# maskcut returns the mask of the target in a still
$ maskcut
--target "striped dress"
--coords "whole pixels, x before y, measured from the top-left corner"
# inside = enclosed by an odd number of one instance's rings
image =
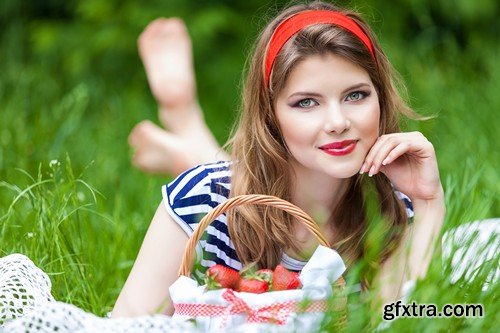
[[[200,165],[186,171],[168,184],[162,187],[163,201],[169,214],[190,237],[201,219],[218,205],[229,198],[231,179],[230,161],[220,161],[215,163]],[[222,264],[237,270],[241,269],[242,265],[237,256],[234,245],[228,233],[226,214],[220,214],[207,228],[196,248],[196,260],[198,264],[193,271],[193,277],[200,281],[205,270],[215,264]],[[289,270],[300,271],[306,262],[295,259],[283,253],[282,264]],[[413,217],[412,205],[409,198],[399,191],[395,191],[396,196],[405,202],[408,217]]]

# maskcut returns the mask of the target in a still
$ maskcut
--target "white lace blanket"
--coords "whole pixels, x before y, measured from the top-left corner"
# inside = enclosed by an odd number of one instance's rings
[[[33,264],[31,260],[25,256],[18,254],[14,254],[0,259],[0,330],[5,323],[4,332],[150,332],[197,332],[196,328],[192,322],[173,322],[170,317],[159,315],[134,318],[123,318],[115,319],[101,318],[86,312],[72,305],[55,301],[51,295],[51,282],[47,275]]]
[[[178,333],[203,332],[192,321],[180,321],[164,315],[156,315],[131,318],[102,318],[86,312],[70,304],[55,301],[51,294],[51,282],[47,275],[37,267],[33,263],[29,258],[20,254],[13,254],[0,259],[0,332],[47,333],[56,332],[60,333],[73,332],[82,333],[107,332],[111,333],[118,332],[140,333],[169,332]],[[240,327],[231,329],[231,332],[289,332],[291,327],[263,324],[245,324]]]

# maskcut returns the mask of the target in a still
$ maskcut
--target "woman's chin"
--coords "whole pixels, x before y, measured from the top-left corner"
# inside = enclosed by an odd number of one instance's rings
[[[332,178],[343,179],[347,179],[351,178],[356,175],[359,174],[359,170],[361,166],[358,168],[356,168],[352,166],[347,167],[345,166],[330,166],[328,167],[323,169],[323,173]]]

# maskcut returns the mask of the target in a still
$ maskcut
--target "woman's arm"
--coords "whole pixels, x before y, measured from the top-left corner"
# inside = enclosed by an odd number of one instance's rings
[[[444,220],[445,210],[443,188],[440,179],[436,155],[432,144],[421,132],[409,132],[407,133],[393,133],[380,136],[374,144],[365,158],[365,162],[361,169],[361,173],[367,172],[371,175],[381,172],[385,174],[396,189],[410,197],[414,207],[414,224],[408,227],[399,245],[393,253],[383,264],[375,282],[380,287],[382,302],[389,302],[401,298],[402,288],[406,281],[412,281],[426,274],[430,259],[435,249],[435,244]]]
[[[444,221],[445,214],[444,193],[441,187],[441,189],[434,199],[426,200],[417,200],[413,201],[414,213],[414,222],[407,229],[398,247],[394,252],[393,255],[384,262],[378,275],[375,280],[380,288],[380,298],[385,303],[397,300],[402,297],[404,283],[408,281],[414,281],[425,276],[432,257],[439,243],[437,239]]]
[[[413,280],[424,277],[426,275],[431,258],[440,242],[438,239],[444,220],[446,211],[444,199],[444,192],[442,189],[439,197],[433,200],[417,200],[413,202],[414,210],[415,214],[413,235],[410,235],[409,243],[410,247],[408,255],[408,275],[409,279]]]
[[[188,237],[178,224],[169,216],[163,202],[158,208],[149,227],[134,265],[118,298],[111,315],[113,317],[129,317],[157,313],[160,309],[164,313],[169,315],[173,314],[173,305],[170,299],[168,288],[175,282]]]

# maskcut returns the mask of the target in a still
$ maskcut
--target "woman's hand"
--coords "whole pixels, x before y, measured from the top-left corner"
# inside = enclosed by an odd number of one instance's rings
[[[393,133],[380,136],[370,150],[365,158],[365,162],[361,168],[360,173],[368,172],[370,177],[380,171],[385,174],[392,183],[396,189],[409,196],[412,201],[429,201],[440,198],[443,193],[435,152],[432,143],[428,141],[426,137],[419,132],[409,132],[405,133]]]

